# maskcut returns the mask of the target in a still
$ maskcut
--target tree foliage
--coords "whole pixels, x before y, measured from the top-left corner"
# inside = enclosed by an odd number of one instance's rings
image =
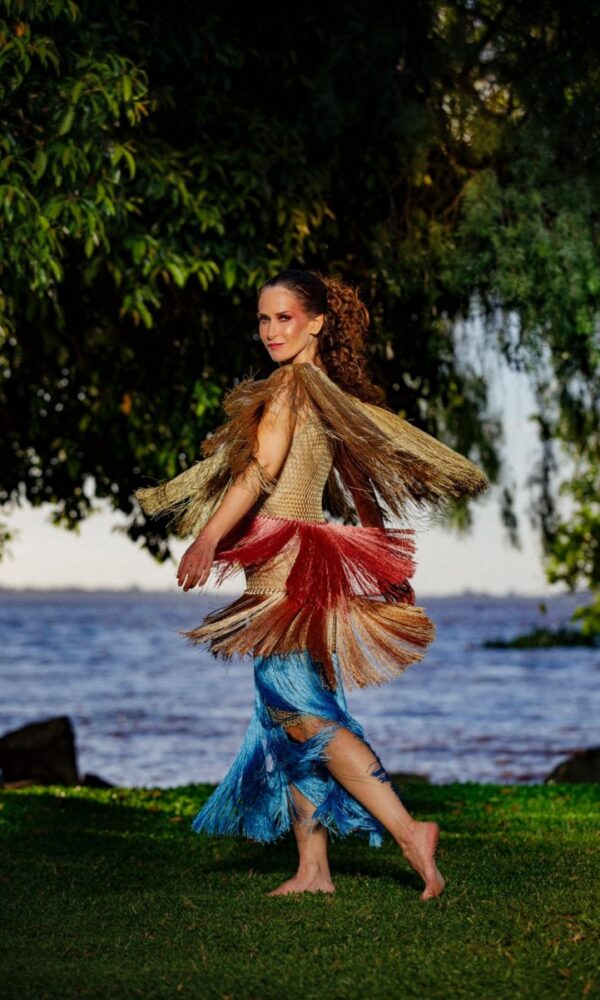
[[[0,501],[50,502],[55,522],[74,528],[93,508],[86,481],[130,517],[127,533],[164,559],[170,544],[160,527],[145,525],[131,498],[142,474],[161,479],[188,466],[199,455],[199,442],[218,422],[221,394],[243,371],[266,367],[253,320],[257,284],[290,264],[327,268],[360,285],[373,315],[372,373],[397,409],[480,464],[500,488],[501,513],[509,538],[517,540],[513,492],[502,476],[499,420],[489,412],[486,378],[460,355],[456,323],[481,308],[488,339],[512,366],[528,373],[536,392],[541,455],[530,484],[550,579],[574,587],[598,585],[600,549],[597,315],[600,280],[597,173],[600,12],[592,2],[508,4],[493,0],[393,5],[382,11],[365,2],[257,16],[255,10],[184,0],[174,11],[154,1],[0,0],[1,125],[0,130],[0,413],[2,421]],[[583,611],[584,629],[600,629],[600,603]],[[472,514],[468,505],[456,509],[456,528],[468,529]]]

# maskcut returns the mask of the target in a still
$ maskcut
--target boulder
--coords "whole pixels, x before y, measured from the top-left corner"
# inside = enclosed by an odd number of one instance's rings
[[[575,783],[586,782],[600,782],[600,747],[593,747],[588,749],[575,751],[571,756],[557,765],[547,776],[544,780],[545,783],[571,782]]]
[[[69,716],[60,716],[25,725],[0,737],[0,767],[5,784],[21,782],[48,784],[77,785],[78,781],[74,735]]]
[[[412,772],[401,772],[389,773],[388,771],[388,775],[392,781],[400,784],[405,783],[430,783],[430,779],[429,775]]]
[[[79,783],[80,785],[94,788],[109,788],[116,787],[114,783],[102,778],[102,777],[95,774],[86,772],[80,779]]]

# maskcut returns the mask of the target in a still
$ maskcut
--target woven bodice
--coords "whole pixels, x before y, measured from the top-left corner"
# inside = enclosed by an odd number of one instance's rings
[[[260,506],[258,513],[307,521],[324,521],[322,500],[324,489],[333,461],[331,445],[317,415],[310,409],[303,424],[294,434],[287,457],[274,489]]]
[[[255,512],[261,515],[295,519],[303,521],[326,522],[323,512],[323,493],[333,461],[331,444],[317,416],[310,410],[301,428],[295,432],[284,464],[275,487]],[[285,591],[285,584],[297,553],[297,539],[255,570],[246,570],[246,593],[272,593]]]

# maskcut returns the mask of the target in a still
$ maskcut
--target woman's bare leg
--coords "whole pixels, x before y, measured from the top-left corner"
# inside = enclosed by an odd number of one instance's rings
[[[445,880],[436,866],[435,856],[439,835],[438,823],[416,821],[406,809],[389,780],[383,781],[374,774],[380,769],[380,763],[365,741],[344,727],[335,730],[327,746],[327,755],[329,759],[324,762],[333,777],[373,815],[377,818],[390,833],[401,849],[404,857],[415,871],[424,879],[425,887],[420,898],[425,900],[439,895],[443,891]],[[323,720],[308,718],[295,725],[287,728],[288,734],[294,739],[304,741],[323,727]]]
[[[335,888],[332,882],[327,854],[327,829],[312,819],[316,807],[292,784],[290,787],[295,806],[299,814],[297,819],[292,813],[292,822],[299,853],[299,864],[297,874],[267,894],[271,896],[304,892],[334,892]]]

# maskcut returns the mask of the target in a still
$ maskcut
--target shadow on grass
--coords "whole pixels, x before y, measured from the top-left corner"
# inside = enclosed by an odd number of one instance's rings
[[[79,868],[84,865],[91,869],[101,860],[110,866],[112,878],[123,881],[135,878],[135,864],[175,867],[185,865],[204,877],[227,873],[245,876],[249,873],[289,877],[297,868],[297,850],[292,830],[271,844],[260,844],[242,836],[212,836],[191,830],[193,811],[173,814],[173,803],[168,791],[157,794],[148,790],[145,803],[135,804],[126,790],[103,791],[104,801],[79,795],[70,790],[53,786],[28,795],[13,792],[4,795],[4,820],[3,839],[8,853],[23,858]],[[410,870],[396,870],[396,863],[404,864],[400,850],[388,834],[381,848],[370,847],[367,838],[353,833],[347,837],[330,836],[330,854],[335,856],[335,874],[378,880],[394,880],[397,884],[415,889],[422,888],[422,881]],[[197,796],[195,807],[208,797],[210,790]]]
[[[163,870],[186,869],[206,878],[226,874],[239,877],[250,873],[289,877],[297,867],[297,852],[292,830],[272,844],[259,844],[243,836],[223,837],[195,833],[191,828],[192,818],[214,789],[208,785],[188,786],[172,789],[64,789],[58,786],[28,788],[0,794],[0,834],[5,843],[5,855],[37,865],[44,864],[70,868],[76,876],[81,869],[110,870],[111,877],[136,881],[149,866]],[[410,789],[410,803],[400,787],[400,797],[416,818],[438,819],[442,828],[438,856],[442,871],[449,847],[448,861],[468,844],[476,851],[478,843],[503,852],[512,865],[531,837],[534,844],[542,839],[557,847],[571,834],[570,803],[579,810],[577,825],[580,835],[592,828],[597,807],[597,787],[577,785],[505,786],[468,784],[422,785]],[[395,882],[416,890],[422,883],[388,833],[381,848],[370,847],[367,838],[353,833],[347,837],[330,836],[330,854],[336,875]]]

